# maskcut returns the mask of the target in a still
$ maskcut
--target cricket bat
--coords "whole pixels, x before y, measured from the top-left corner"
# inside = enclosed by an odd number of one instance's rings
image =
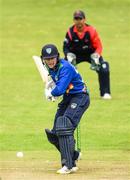
[[[44,64],[42,62],[40,57],[38,56],[34,56],[36,55],[32,56],[32,57],[39,72],[43,82],[44,83],[45,83],[46,87],[48,83],[51,79],[52,82],[52,79],[49,75],[48,71]],[[52,101],[55,101],[55,97],[52,97]]]
[[[42,79],[45,84],[49,82],[49,74],[47,70],[43,64],[40,57],[38,56],[33,56],[33,59],[38,70]]]

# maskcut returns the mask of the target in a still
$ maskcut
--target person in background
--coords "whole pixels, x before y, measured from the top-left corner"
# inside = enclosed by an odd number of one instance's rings
[[[92,25],[86,24],[86,19],[85,14],[82,10],[78,10],[74,12],[73,17],[74,25],[71,26],[68,30],[66,34],[65,39],[63,45],[63,50],[65,57],[66,60],[75,65],[85,61],[91,64],[90,68],[96,72],[98,76],[99,85],[100,95],[103,99],[111,99],[110,82],[110,72],[109,63],[103,59],[102,54],[102,44],[99,36],[96,30]]]

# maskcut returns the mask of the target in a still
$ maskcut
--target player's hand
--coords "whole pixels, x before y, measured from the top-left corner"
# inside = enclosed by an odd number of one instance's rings
[[[50,89],[51,87],[51,90],[55,88],[55,84],[53,80],[51,80],[47,83],[46,84],[46,89]]]
[[[98,65],[100,64],[99,60],[100,56],[99,54],[95,52],[96,53],[92,53],[91,56],[91,60],[94,61],[95,64]]]
[[[53,90],[51,88],[47,89],[46,87],[45,89],[45,96],[48,101],[55,101],[56,100],[54,96],[52,96],[51,91]]]
[[[74,65],[76,65],[76,55],[73,53],[67,53],[67,58],[68,62],[69,62]]]
[[[100,69],[100,64],[99,60],[100,56],[99,54],[95,52],[96,53],[91,54],[90,59],[91,57],[91,64],[90,69],[95,71],[99,71]]]

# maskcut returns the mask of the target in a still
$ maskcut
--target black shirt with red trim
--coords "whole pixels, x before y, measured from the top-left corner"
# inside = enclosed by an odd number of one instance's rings
[[[68,32],[66,34],[65,41],[64,39],[63,49],[65,56],[66,56],[68,52],[72,52],[73,53],[77,55],[75,56],[81,57],[79,56],[83,57],[87,56],[94,52],[96,52],[100,54],[101,56],[102,50],[102,44],[99,36],[96,30],[93,26],[86,24],[85,24],[82,32],[80,34],[77,30],[75,25],[69,28]]]

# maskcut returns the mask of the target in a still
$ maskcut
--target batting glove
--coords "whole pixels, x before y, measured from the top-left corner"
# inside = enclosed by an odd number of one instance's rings
[[[45,88],[45,96],[48,101],[55,101],[55,97],[54,96],[53,97],[51,93],[52,89],[50,87],[49,89]]]
[[[76,64],[76,55],[73,53],[67,53],[67,58],[68,62],[69,62],[75,66]]]
[[[99,61],[100,55],[99,54],[95,52],[96,53],[92,53],[90,57],[91,59],[91,65],[90,69],[92,70],[99,71],[100,67],[100,62]]]
[[[46,84],[46,89],[51,89],[51,90],[55,88],[55,84],[53,80],[51,80],[47,83]]]
[[[92,53],[91,56],[91,60],[93,60],[95,64],[98,64],[96,65],[100,64],[99,61],[100,55],[99,54],[95,52],[96,53]]]

